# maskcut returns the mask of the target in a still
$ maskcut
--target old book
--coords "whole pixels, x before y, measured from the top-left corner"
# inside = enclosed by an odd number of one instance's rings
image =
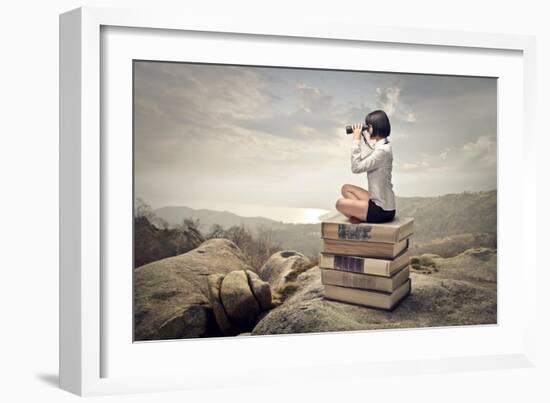
[[[409,266],[407,265],[391,277],[384,277],[358,273],[354,273],[328,269],[321,269],[321,276],[322,284],[327,285],[332,285],[344,287],[363,289],[386,292],[390,293],[394,291],[405,282],[409,279]]]
[[[407,238],[395,243],[373,242],[361,242],[346,240],[322,239],[322,252],[343,255],[349,255],[376,258],[386,258],[393,259],[402,252],[409,247],[409,238]]]
[[[407,248],[393,259],[380,259],[356,256],[342,255],[320,252],[319,267],[322,268],[340,270],[357,273],[361,273],[387,277],[391,276],[405,266],[409,264],[410,257],[410,253]]]
[[[409,279],[399,287],[392,293],[387,293],[376,291],[365,290],[354,288],[349,288],[331,285],[324,285],[324,292],[325,298],[342,302],[389,310],[391,310],[403,299],[410,293],[411,287],[411,280]]]
[[[396,216],[391,222],[383,223],[351,223],[348,217],[340,213],[325,219],[321,222],[321,237],[327,239],[359,241],[380,242],[393,243],[398,242],[410,236],[413,232],[414,218]]]

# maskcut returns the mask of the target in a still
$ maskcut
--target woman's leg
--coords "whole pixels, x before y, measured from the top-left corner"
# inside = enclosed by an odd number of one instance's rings
[[[343,214],[349,218],[355,218],[360,221],[365,221],[368,210],[368,201],[362,200],[342,198],[339,198],[336,203],[336,209]]]
[[[341,194],[345,197],[343,198],[349,199],[364,200],[368,202],[369,198],[369,194],[368,191],[360,187],[350,184],[344,184],[341,189]]]
[[[344,184],[341,189],[341,192],[344,197],[337,200],[336,205],[336,209],[349,218],[355,221],[365,221],[368,209],[369,194],[368,191],[360,187],[350,184]]]

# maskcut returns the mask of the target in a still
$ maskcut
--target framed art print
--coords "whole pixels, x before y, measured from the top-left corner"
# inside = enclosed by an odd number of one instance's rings
[[[533,137],[527,136],[532,124],[533,38],[525,36],[385,28],[369,29],[359,24],[309,23],[300,26],[212,21],[134,10],[78,9],[60,16],[61,143],[60,379],[62,387],[80,395],[266,383],[273,373],[311,377],[407,373],[411,369],[430,371],[531,366],[534,358],[532,324],[535,266],[529,239],[534,223],[524,219],[532,206],[531,193],[517,191],[533,186],[532,177],[514,168],[519,163],[532,172]]]
[[[260,66],[133,60],[134,272],[134,341],[355,330],[497,324],[497,78]],[[361,145],[369,151],[371,138],[360,141],[355,162],[349,162],[353,140],[345,131],[346,122],[379,115],[375,125],[388,124],[388,135],[375,143],[378,151],[385,140],[393,158],[392,166],[380,164],[366,171],[361,168]],[[369,198],[395,212],[392,221],[362,221]],[[375,176],[387,168],[388,178]]]

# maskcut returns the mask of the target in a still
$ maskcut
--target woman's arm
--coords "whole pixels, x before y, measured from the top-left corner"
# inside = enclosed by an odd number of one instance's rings
[[[376,149],[368,154],[366,157],[362,158],[361,151],[360,139],[353,139],[352,143],[351,154],[351,169],[353,173],[367,172],[377,168],[380,166],[383,160],[383,151],[380,149]]]

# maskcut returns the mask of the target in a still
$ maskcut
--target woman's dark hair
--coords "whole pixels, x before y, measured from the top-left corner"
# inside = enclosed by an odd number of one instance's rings
[[[371,112],[366,116],[365,121],[366,125],[372,125],[373,129],[372,135],[378,135],[384,137],[388,137],[390,134],[391,128],[388,116],[386,114],[383,110],[376,110]]]

